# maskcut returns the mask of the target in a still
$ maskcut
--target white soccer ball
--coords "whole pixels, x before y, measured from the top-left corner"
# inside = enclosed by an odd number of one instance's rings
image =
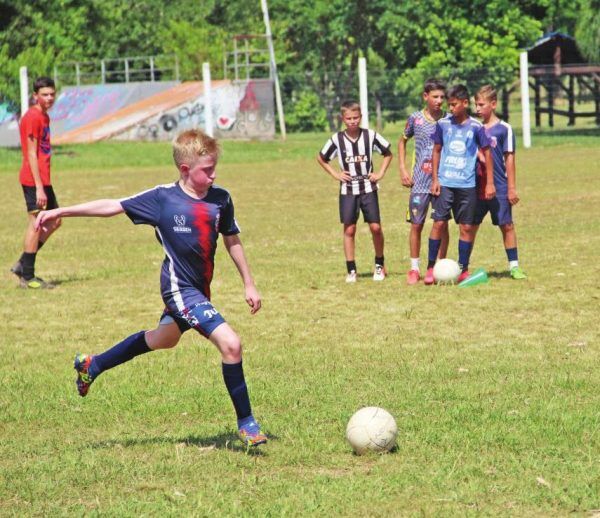
[[[459,264],[455,261],[451,259],[445,258],[437,261],[433,269],[433,275],[436,282],[441,283],[454,283],[458,278],[461,272]]]
[[[384,409],[376,407],[364,407],[357,411],[351,418],[348,423],[346,430],[346,437],[356,454],[361,455],[367,451],[382,452],[390,451],[395,446],[397,435],[397,425],[392,415]]]

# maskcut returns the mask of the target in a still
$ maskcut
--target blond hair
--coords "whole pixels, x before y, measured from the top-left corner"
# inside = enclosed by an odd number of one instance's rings
[[[481,98],[490,101],[497,101],[497,93],[495,89],[492,85],[487,84],[483,86],[479,89],[475,95],[476,100]]]
[[[218,158],[220,150],[217,140],[209,136],[200,130],[194,129],[182,132],[172,141],[173,155],[174,162],[178,168],[184,163],[189,163],[200,157],[209,155]]]
[[[356,111],[361,112],[361,107],[359,103],[353,100],[349,100],[351,101],[346,101],[342,103],[341,107],[341,111],[342,115],[350,111]]]

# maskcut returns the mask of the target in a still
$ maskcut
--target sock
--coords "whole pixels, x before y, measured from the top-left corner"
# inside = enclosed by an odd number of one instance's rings
[[[411,268],[409,269],[413,270],[420,271],[419,258],[411,258],[410,260],[411,264]]]
[[[38,242],[38,247],[37,251],[39,252],[39,251],[43,246],[45,242],[44,242],[40,240]]]
[[[515,248],[505,249],[506,253],[509,263],[509,269],[511,269],[515,267],[518,267],[519,263],[518,262],[518,251],[517,247],[513,247]]]
[[[29,253],[25,252],[22,254],[23,276],[24,280],[31,280],[34,276],[35,267],[36,253]]]
[[[469,262],[473,244],[470,242],[459,240],[458,248],[459,258],[458,262],[463,272],[467,271],[468,269]]]
[[[93,380],[104,371],[126,362],[141,354],[151,351],[146,342],[145,337],[145,331],[141,331],[128,337],[121,342],[101,354],[93,356],[93,358],[88,371]]]
[[[433,267],[435,264],[441,243],[441,239],[435,239],[429,238],[428,266],[427,267],[428,269]]]
[[[384,256],[378,257],[376,255],[375,260],[375,264],[377,265],[384,266]]]
[[[349,273],[352,271],[356,271],[356,264],[354,260],[350,261],[346,261],[346,265],[348,273]]]
[[[234,364],[228,364],[222,363],[222,370],[224,381],[235,409],[238,421],[251,416],[251,409],[248,391],[246,385],[243,371],[242,362]]]

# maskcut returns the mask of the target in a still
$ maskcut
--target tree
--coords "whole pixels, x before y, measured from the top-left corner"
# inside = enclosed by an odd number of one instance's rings
[[[588,60],[592,62],[600,62],[600,0],[587,0],[582,3],[580,15],[577,21],[575,34],[579,48]]]

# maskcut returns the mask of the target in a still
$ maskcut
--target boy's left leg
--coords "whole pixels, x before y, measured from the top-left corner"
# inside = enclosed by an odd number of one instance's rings
[[[469,277],[468,268],[476,232],[478,228],[476,224],[477,194],[476,188],[466,188],[464,189],[455,189],[455,198],[453,208],[455,219],[459,226],[458,261],[462,271],[458,278],[458,284]]]
[[[267,436],[261,432],[260,426],[252,414],[248,390],[245,380],[242,363],[242,348],[240,338],[227,323],[223,322],[210,333],[209,340],[219,349],[222,359],[222,370],[224,381],[236,412],[239,434],[242,441],[251,447],[267,442]]]
[[[516,231],[513,223],[508,223],[510,224],[499,225],[502,233],[505,250],[509,264],[509,269],[511,277],[518,280],[527,279],[527,276],[519,266],[517,242]]]
[[[384,236],[381,224],[381,220],[378,199],[378,194],[376,190],[375,192],[360,194],[360,207],[362,211],[364,219],[369,225],[372,236],[375,255],[373,281],[383,281],[386,274],[384,259]]]
[[[87,355],[79,353],[75,356],[74,367],[78,374],[76,384],[80,396],[86,396],[93,381],[103,372],[128,361],[139,355],[155,350],[174,347],[178,342],[182,333],[175,322],[171,320],[167,323],[161,324],[155,329],[148,331],[140,331],[126,338],[101,354],[95,355]]]

